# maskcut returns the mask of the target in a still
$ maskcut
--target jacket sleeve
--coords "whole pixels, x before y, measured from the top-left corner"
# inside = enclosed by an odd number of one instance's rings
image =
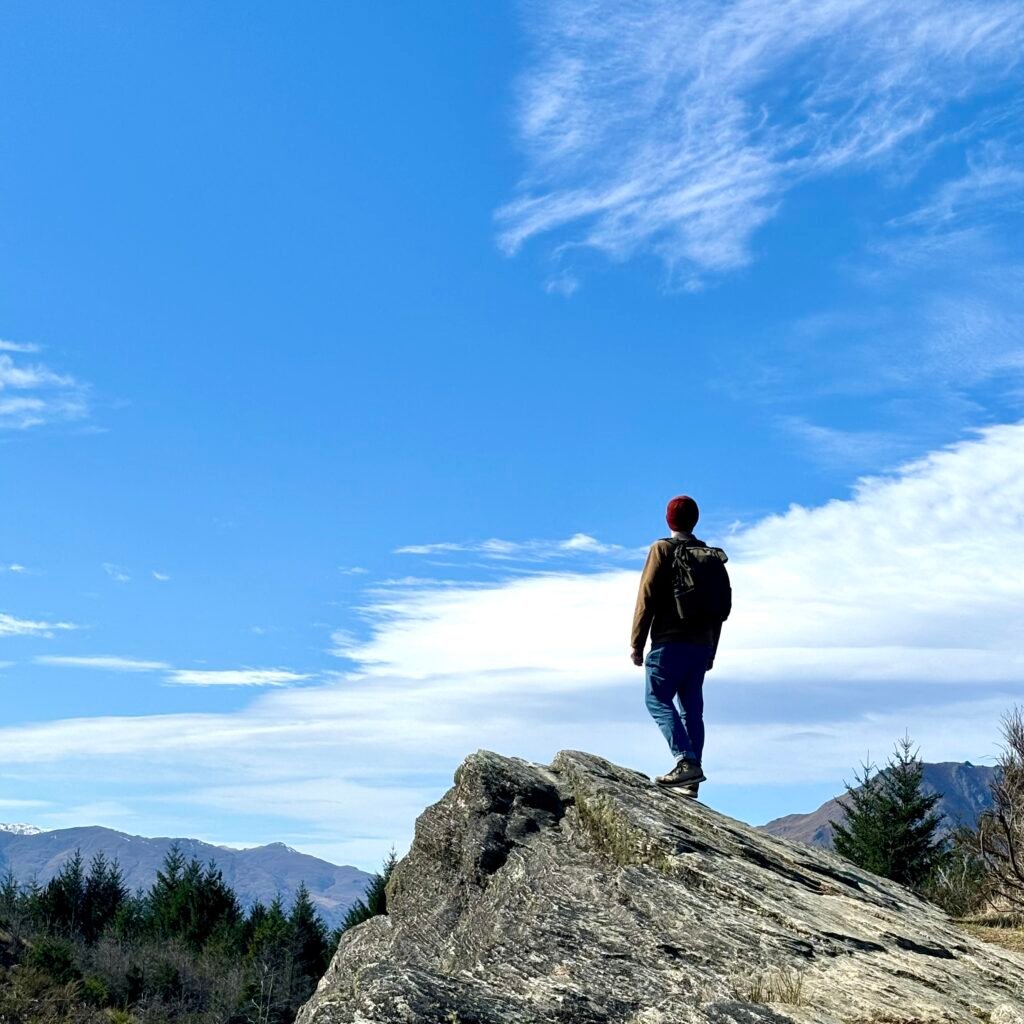
[[[633,619],[631,639],[631,649],[635,651],[644,651],[654,615],[654,584],[661,559],[657,544],[651,546],[641,577]]]

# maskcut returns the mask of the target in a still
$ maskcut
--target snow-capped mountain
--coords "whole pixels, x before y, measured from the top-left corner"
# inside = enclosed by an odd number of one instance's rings
[[[42,834],[43,830],[35,826],[24,823],[0,823],[0,832],[8,832],[16,835],[29,836]]]

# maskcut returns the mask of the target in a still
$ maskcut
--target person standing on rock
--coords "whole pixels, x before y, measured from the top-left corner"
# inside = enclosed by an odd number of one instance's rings
[[[705,673],[713,667],[723,624],[731,609],[731,588],[725,564],[727,557],[722,549],[709,547],[692,534],[700,516],[696,501],[684,495],[669,500],[666,517],[672,535],[651,544],[640,582],[631,634],[631,660],[646,669],[646,707],[664,736],[677,763],[674,768],[654,780],[661,786],[678,787],[682,794],[696,799],[700,783],[706,779],[701,766],[705,735],[703,716],[703,684]],[[652,642],[645,661],[644,652],[649,634]]]

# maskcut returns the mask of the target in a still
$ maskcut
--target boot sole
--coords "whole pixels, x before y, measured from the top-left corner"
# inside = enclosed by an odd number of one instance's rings
[[[697,785],[708,780],[705,775],[701,775],[683,779],[663,781],[659,778],[655,780],[655,784],[667,788],[676,788],[688,786]]]

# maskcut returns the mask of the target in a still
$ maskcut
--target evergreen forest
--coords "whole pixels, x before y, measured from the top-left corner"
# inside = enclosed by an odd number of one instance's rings
[[[0,882],[0,1023],[5,1024],[223,1024],[290,1024],[328,966],[339,933],[330,934],[303,885],[289,907],[280,898],[244,909],[214,863],[205,866],[172,848],[148,891],[128,892],[118,866],[99,854],[87,865],[77,853],[46,885],[19,881],[10,872]],[[380,901],[360,902],[342,929],[384,908]]]

